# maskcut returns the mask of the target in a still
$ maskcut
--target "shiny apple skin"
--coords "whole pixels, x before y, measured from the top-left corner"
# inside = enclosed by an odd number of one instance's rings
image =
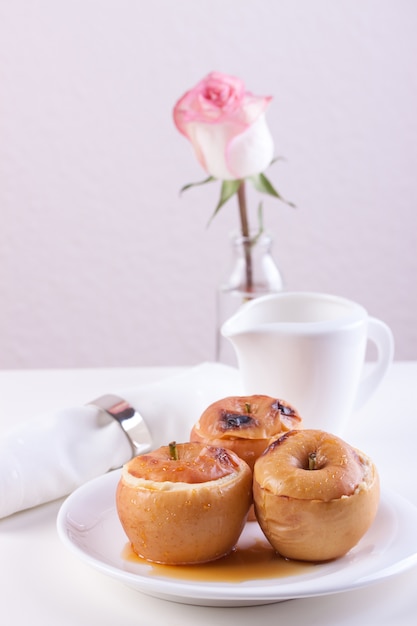
[[[316,430],[291,431],[270,445],[255,464],[253,488],[255,514],[266,537],[277,552],[287,558],[306,561],[321,562],[335,559],[344,555],[357,544],[370,527],[376,515],[380,497],[380,485],[377,469],[370,458],[341,439],[331,434]],[[315,455],[316,469],[309,469],[310,454]]]
[[[302,428],[302,419],[295,408],[284,400],[258,394],[247,396],[231,396],[218,400],[207,407],[191,430],[190,440],[224,447],[233,451],[246,461],[252,470],[256,460],[271,442],[287,431]]]
[[[184,443],[178,445],[180,460],[186,453],[190,459],[195,453],[224,458],[229,472],[216,478],[201,482],[170,481],[140,478],[129,473],[130,462],[125,465],[117,488],[116,499],[119,518],[134,551],[140,556],[150,561],[172,565],[202,563],[217,559],[231,552],[235,546],[244,527],[252,500],[252,473],[248,465],[233,452],[201,444]],[[152,461],[152,452],[148,456]]]

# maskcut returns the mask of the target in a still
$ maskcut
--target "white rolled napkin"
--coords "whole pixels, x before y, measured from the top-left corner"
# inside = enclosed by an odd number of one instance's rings
[[[89,404],[65,409],[32,419],[5,433],[0,440],[0,518],[65,496],[89,480],[121,466],[133,456],[132,447],[128,437],[117,421],[110,418],[103,424],[102,411],[96,406]],[[221,364],[203,363],[184,372],[158,382],[122,390],[108,390],[124,399],[142,416],[151,436],[152,449],[167,444],[171,441],[183,442],[188,440],[191,428],[207,405],[221,398],[241,393],[240,377],[236,369]]]

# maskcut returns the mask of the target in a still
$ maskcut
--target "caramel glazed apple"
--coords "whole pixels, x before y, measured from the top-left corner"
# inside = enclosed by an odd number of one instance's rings
[[[276,551],[284,557],[299,560],[321,562],[341,557],[356,545],[372,524],[377,512],[380,494],[379,477],[375,466],[370,458],[334,435],[318,430],[306,430],[287,432],[271,444],[255,463],[253,487],[254,505],[257,519],[265,535]]]
[[[284,433],[290,430],[301,428],[302,420],[295,408],[286,401],[265,395],[252,395],[248,396],[232,396],[221,399],[208,406],[192,429],[190,436],[191,441],[200,442],[233,450],[239,456],[253,469],[255,461],[270,443]]]
[[[168,564],[187,564],[208,562],[224,556],[233,550],[244,527],[252,500],[252,472],[248,465],[233,452],[222,448],[196,443],[177,444],[173,442],[152,452],[133,458],[123,468],[116,494],[116,502],[119,518],[134,551],[140,556],[150,561]]]

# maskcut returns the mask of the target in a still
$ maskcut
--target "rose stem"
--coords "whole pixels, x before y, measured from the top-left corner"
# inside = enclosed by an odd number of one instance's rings
[[[248,221],[247,209],[246,194],[245,181],[242,180],[237,192],[241,225],[241,232],[244,239],[244,244],[246,275],[246,291],[250,293],[253,287],[252,264],[250,245],[250,233]]]
[[[309,454],[308,461],[308,469],[311,470],[315,470],[317,464],[316,453],[313,452]]]
[[[178,460],[178,454],[177,445],[175,441],[174,441],[170,443],[169,444],[169,448],[170,458],[173,460]]]
[[[247,403],[246,401],[245,406],[245,411],[246,413],[250,413],[251,411],[251,407],[250,403]]]

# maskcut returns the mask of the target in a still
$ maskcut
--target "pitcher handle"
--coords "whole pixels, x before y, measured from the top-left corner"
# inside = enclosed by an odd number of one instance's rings
[[[393,360],[394,352],[394,339],[391,329],[383,322],[377,318],[369,317],[368,322],[368,340],[375,344],[378,352],[376,361],[370,365],[370,369],[364,376],[360,383],[355,402],[354,410],[358,409],[364,405],[382,381],[386,374]]]

